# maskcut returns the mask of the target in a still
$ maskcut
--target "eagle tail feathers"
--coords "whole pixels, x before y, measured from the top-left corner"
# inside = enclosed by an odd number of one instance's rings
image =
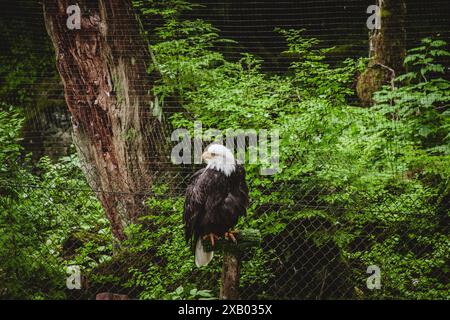
[[[212,259],[214,254],[213,251],[207,252],[204,251],[204,247],[203,247],[201,239],[198,239],[196,244],[195,251],[195,262],[197,267],[206,266]]]

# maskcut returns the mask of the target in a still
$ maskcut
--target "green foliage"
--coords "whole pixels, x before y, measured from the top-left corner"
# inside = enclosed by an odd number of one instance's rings
[[[43,158],[34,169],[37,173],[33,173],[26,157],[19,155],[22,149],[18,143],[22,119],[13,108],[7,108],[0,112],[0,139],[2,143],[0,148],[1,170],[0,209],[0,298],[54,299],[65,297],[66,265],[77,264],[84,270],[91,268],[109,254],[106,249],[102,251],[101,246],[111,242],[108,224],[103,214],[102,209],[93,193],[89,191],[80,171],[75,156],[63,158],[58,163],[53,163],[47,158]]]
[[[187,291],[182,287],[180,286],[173,292],[169,294],[168,298],[172,300],[187,300],[185,299],[192,300],[211,300],[215,298],[211,293],[211,290],[199,290],[195,289],[195,288],[188,291]]]
[[[413,142],[428,151],[432,151],[436,154],[450,155],[450,82],[443,77],[445,71],[444,66],[439,63],[439,59],[450,56],[449,52],[445,50],[446,43],[441,40],[434,40],[427,38],[422,40],[421,46],[410,50],[405,62],[408,72],[396,78],[396,82],[399,87],[392,90],[388,86],[376,94],[377,109],[387,116],[406,122],[402,130],[408,140]]]
[[[357,60],[347,59],[338,68],[331,68],[328,64],[324,62],[327,54],[333,51],[336,47],[326,48],[319,48],[320,40],[313,38],[305,38],[302,34],[305,30],[287,30],[277,29],[285,38],[289,49],[283,53],[296,59],[291,65],[291,69],[295,72],[295,77],[292,82],[294,86],[298,88],[298,95],[301,100],[312,98],[324,98],[334,103],[344,103],[346,97],[352,95],[353,91],[349,86],[353,80],[356,69],[361,70],[364,66],[363,59]],[[326,83],[322,82],[326,79]]]
[[[169,19],[178,20],[181,13],[187,11],[192,10],[194,7],[199,6],[188,2],[184,0],[133,0],[132,2],[134,7],[140,10],[143,16],[151,16],[152,18],[160,16],[164,19],[169,20]]]
[[[0,184],[5,185],[8,180],[11,179],[11,175],[15,172],[14,167],[16,167],[18,159],[22,150],[22,148],[19,143],[21,139],[20,136],[20,131],[24,120],[17,110],[12,107],[2,103],[0,103]]]

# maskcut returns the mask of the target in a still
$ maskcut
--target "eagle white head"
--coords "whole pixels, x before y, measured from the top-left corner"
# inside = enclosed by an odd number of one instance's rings
[[[207,163],[207,169],[211,168],[223,172],[226,176],[230,176],[233,171],[235,170],[236,162],[232,152],[224,146],[219,144],[212,144],[207,147],[205,152],[202,155],[202,159]]]

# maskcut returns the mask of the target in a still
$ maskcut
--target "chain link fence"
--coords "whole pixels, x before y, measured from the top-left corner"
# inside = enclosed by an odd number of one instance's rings
[[[97,293],[108,292],[127,295],[130,299],[163,298],[205,298],[218,297],[222,257],[218,252],[209,266],[200,269],[195,267],[192,254],[184,242],[180,206],[189,175],[180,172],[172,177],[180,183],[173,189],[146,195],[149,209],[147,219],[141,220],[143,227],[128,233],[129,239],[120,244],[112,238],[107,221],[102,216],[102,210],[94,192],[88,189],[67,189],[56,185],[52,187],[32,186],[11,186],[25,198],[13,205],[3,198],[1,203],[4,213],[11,209],[22,210],[23,215],[38,221],[41,225],[33,226],[34,234],[29,234],[30,230],[21,230],[16,219],[7,228],[18,229],[14,234],[18,239],[22,236],[35,243],[16,241],[15,246],[8,249],[11,255],[28,254],[20,259],[21,263],[34,264],[37,277],[21,274],[18,266],[10,266],[16,273],[15,277],[27,279],[26,292],[34,291],[44,295],[47,290],[60,292],[56,298],[73,299],[94,299]],[[280,203],[264,202],[252,198],[249,212],[237,229],[262,227],[262,241],[259,247],[248,252],[242,264],[240,294],[242,299],[342,299],[401,298],[405,296],[390,283],[398,272],[410,273],[402,260],[390,261],[388,251],[371,260],[369,254],[379,246],[394,241],[395,252],[402,252],[407,256],[411,254],[426,263],[433,253],[429,245],[424,245],[409,236],[412,224],[424,222],[427,217],[438,217],[438,212],[427,212],[412,199],[402,199],[402,209],[409,212],[400,212],[395,208],[382,205],[375,209],[366,206],[364,200],[371,196],[357,192],[349,195],[344,204],[331,205],[324,198],[337,191],[306,187],[300,182],[263,190],[267,194],[280,191],[290,196]],[[429,270],[422,275],[448,286],[448,274],[443,267]],[[383,225],[381,216],[390,215],[394,218],[400,215],[409,218],[392,225]],[[414,286],[422,280],[418,278],[409,277],[410,290],[423,290]],[[0,276],[12,277],[7,270],[0,270]],[[7,297],[9,288],[3,286],[2,294]],[[206,293],[190,294],[193,288]],[[152,214],[158,216],[156,220],[151,219]],[[405,207],[404,201],[411,202]]]

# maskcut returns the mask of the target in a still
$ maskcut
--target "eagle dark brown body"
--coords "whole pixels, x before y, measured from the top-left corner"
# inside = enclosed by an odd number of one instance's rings
[[[237,224],[239,217],[245,215],[249,200],[248,197],[248,188],[245,179],[245,171],[242,165],[236,164],[233,172],[228,176],[224,173],[218,170],[210,168],[204,168],[196,172],[192,177],[191,182],[186,191],[186,199],[184,209],[184,213],[185,233],[186,241],[191,243],[192,247],[195,248],[199,240],[206,235],[213,234],[221,237]]]

